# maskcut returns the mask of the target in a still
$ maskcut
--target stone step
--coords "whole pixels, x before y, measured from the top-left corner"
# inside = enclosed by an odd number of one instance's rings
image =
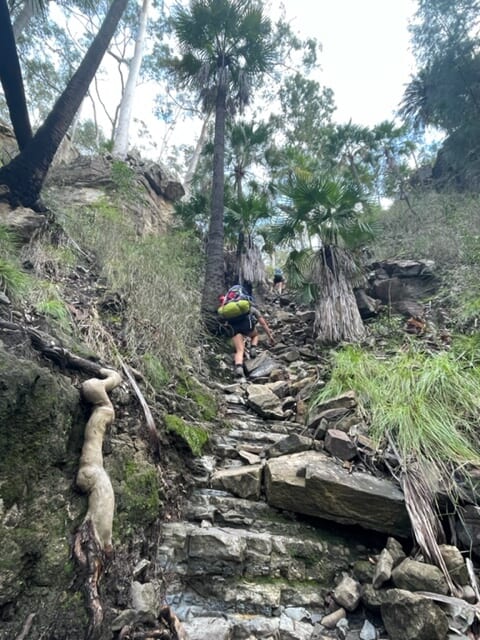
[[[262,531],[230,526],[215,526],[203,520],[200,525],[192,522],[165,523],[162,528],[162,541],[158,548],[157,561],[165,576],[171,574],[182,578],[183,586],[174,580],[166,584],[167,600],[177,613],[186,607],[201,607],[205,615],[214,611],[224,614],[242,614],[275,617],[280,607],[306,607],[310,613],[321,614],[326,596],[341,572],[346,571],[359,556],[359,549],[346,549],[346,538],[306,527],[289,534],[276,534],[271,531]],[[253,510],[251,519],[256,519]]]

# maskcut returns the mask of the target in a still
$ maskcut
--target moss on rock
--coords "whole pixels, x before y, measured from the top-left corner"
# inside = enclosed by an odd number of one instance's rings
[[[181,417],[171,414],[165,414],[164,419],[167,431],[174,433],[180,437],[188,446],[194,456],[201,456],[204,447],[209,439],[208,431],[203,427],[195,425],[188,425]]]

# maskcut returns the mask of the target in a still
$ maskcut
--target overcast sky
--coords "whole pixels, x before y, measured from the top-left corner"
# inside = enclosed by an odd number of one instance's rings
[[[318,79],[322,86],[330,87],[334,92],[334,98],[337,109],[333,118],[340,123],[346,123],[351,119],[354,124],[373,126],[385,120],[393,119],[402,97],[405,86],[414,72],[414,61],[410,51],[408,21],[414,14],[417,4],[417,0],[283,0],[287,19],[301,38],[314,37],[323,45],[319,60],[321,69]],[[148,128],[158,147],[152,151],[153,158],[161,150],[165,127],[151,116],[153,88],[144,86],[139,88],[136,103],[142,105],[143,109],[136,109],[136,115],[145,120]],[[200,122],[178,122],[168,142],[193,144],[200,130]],[[280,0],[270,0],[273,18],[282,5]]]
[[[372,126],[386,119],[392,118],[402,97],[405,85],[414,71],[414,62],[410,50],[408,21],[414,14],[417,4],[416,0],[284,0],[287,20],[305,37],[315,37],[323,46],[320,61],[322,68],[320,82],[334,90],[336,107],[335,121],[346,122],[351,119],[354,123]]]

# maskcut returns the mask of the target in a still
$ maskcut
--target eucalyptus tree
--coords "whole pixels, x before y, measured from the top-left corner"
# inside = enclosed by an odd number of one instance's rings
[[[292,250],[287,261],[287,275],[290,285],[295,284],[308,290],[315,300],[315,330],[318,341],[327,344],[335,344],[342,341],[355,342],[363,339],[365,331],[355,298],[354,287],[363,283],[364,277],[354,258],[353,249],[359,242],[364,242],[372,233],[366,217],[369,206],[368,200],[357,184],[342,177],[325,174],[309,175],[292,175],[279,190],[283,199],[282,214],[276,227],[274,238],[279,245],[289,244]],[[298,238],[305,234],[311,241],[311,248],[298,249]]]
[[[114,0],[98,33],[92,42],[85,56],[47,117],[33,137],[26,135],[19,154],[8,164],[0,168],[0,194],[15,206],[21,205],[38,209],[40,192],[52,160],[76,113],[98,68],[127,5],[127,0]],[[27,113],[25,95],[17,91],[23,84],[19,66],[12,75],[8,70],[11,59],[18,59],[15,44],[10,40],[13,33],[9,16],[7,23],[0,16],[0,42],[4,44],[7,37],[6,49],[9,54],[8,65],[0,55],[0,77],[12,118],[12,125],[16,119],[11,89],[17,88],[13,93],[13,97],[19,99],[24,112]],[[6,0],[0,0],[0,8],[4,4]]]
[[[275,61],[275,50],[271,23],[265,15],[261,4],[255,0],[192,0],[187,8],[177,4],[173,11],[173,27],[181,54],[172,63],[172,67],[182,85],[189,87],[196,91],[206,110],[213,104],[215,113],[211,212],[209,224],[205,276],[202,298],[202,315],[208,326],[214,327],[213,313],[218,299],[218,294],[224,287],[223,253],[224,249],[224,183],[225,131],[226,121],[236,109],[242,109],[249,101],[252,88],[261,75],[272,67]]]
[[[148,17],[152,0],[143,0],[136,31],[134,53],[129,65],[128,75],[119,110],[118,122],[114,137],[113,146],[113,155],[123,159],[126,157],[128,150],[129,137],[134,105],[135,92],[140,73],[144,52],[146,40]]]
[[[287,144],[304,153],[310,153],[314,155],[322,155],[322,149],[323,135],[326,127],[331,124],[332,118],[335,108],[333,93],[330,88],[321,86],[319,82],[308,77],[304,72],[297,71],[285,77],[279,88],[280,113],[271,115],[271,123],[277,127],[282,134]]]

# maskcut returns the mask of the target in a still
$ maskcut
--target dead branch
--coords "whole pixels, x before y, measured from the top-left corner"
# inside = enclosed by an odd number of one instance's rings
[[[154,450],[155,454],[159,456],[160,452],[160,444],[158,435],[153,416],[151,411],[137,383],[136,382],[131,370],[122,360],[121,362],[122,368],[126,375],[139,401],[145,416],[147,424],[150,442]]]
[[[470,582],[475,594],[477,604],[480,603],[480,596],[478,584],[476,576],[474,570],[473,562],[470,558],[466,558],[466,564],[469,578]]]
[[[28,615],[27,619],[21,632],[15,639],[16,640],[25,640],[25,639],[28,635],[31,629],[34,618],[36,614],[32,613]]]

